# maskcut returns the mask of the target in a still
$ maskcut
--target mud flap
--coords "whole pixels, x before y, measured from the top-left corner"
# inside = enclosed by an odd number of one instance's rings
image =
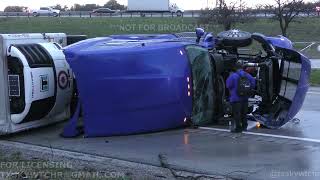
[[[281,48],[277,48],[277,52],[282,56],[280,70],[280,77],[279,77],[281,81],[278,96],[275,98],[270,106],[271,108],[266,111],[253,112],[253,117],[259,122],[269,128],[280,128],[295,117],[300,110],[302,106],[306,96],[308,90],[310,85],[309,80],[311,72],[311,64],[310,60],[303,55],[293,50]]]
[[[72,117],[69,121],[67,125],[65,126],[63,131],[60,135],[61,137],[68,138],[73,138],[78,136],[82,133],[77,127],[78,122],[80,117],[81,107],[81,105],[79,101],[77,104],[76,110]]]

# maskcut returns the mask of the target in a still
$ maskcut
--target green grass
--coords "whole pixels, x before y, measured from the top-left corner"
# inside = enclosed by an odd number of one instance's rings
[[[320,52],[318,50],[318,46],[320,46],[320,43],[316,43],[309,47],[310,48],[304,49],[308,46],[312,44],[310,43],[297,43],[299,44],[294,44],[294,48],[300,51],[303,50],[302,53],[306,55],[308,57],[312,59],[320,59]]]
[[[320,22],[320,18],[301,18],[296,21],[291,23],[288,30],[288,34],[289,38],[293,41],[320,41],[320,28],[319,24]],[[281,31],[278,22],[270,19],[261,19],[253,23],[247,24],[237,24],[236,27],[237,28],[251,32],[258,32],[262,33],[266,35],[277,35],[281,34]]]
[[[0,33],[48,32],[63,32],[69,34],[85,34],[91,37],[104,36],[112,34],[139,33],[165,33],[187,31],[193,31],[198,26],[206,27],[206,31],[211,31],[216,33],[223,30],[221,26],[212,24],[210,25],[200,25],[197,18],[116,18],[108,18],[104,17],[100,18],[57,18],[41,17],[35,18],[0,18]],[[288,33],[290,38],[294,41],[320,41],[320,18],[304,18],[292,23]],[[253,23],[235,24],[234,28],[252,32],[259,32],[268,35],[277,35],[281,32],[277,21],[269,19],[260,19]]]
[[[5,33],[44,32],[63,32],[69,34],[85,34],[91,37],[104,36],[114,34],[139,33],[163,33],[176,32],[180,30],[187,30],[187,28],[182,29],[177,26],[186,25],[192,25],[191,31],[196,27],[196,19],[190,18],[121,18],[76,18],[41,18],[6,18],[0,19],[0,33]],[[169,29],[164,27],[169,24]]]
[[[320,70],[313,70],[311,75],[311,79],[310,80],[312,85],[317,86],[319,86],[320,84]]]

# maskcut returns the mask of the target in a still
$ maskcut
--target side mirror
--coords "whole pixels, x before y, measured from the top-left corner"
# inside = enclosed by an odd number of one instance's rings
[[[204,38],[203,41],[203,46],[207,48],[212,49],[215,47],[216,43],[216,39],[212,33],[207,33]]]
[[[196,32],[197,38],[196,42],[199,43],[202,36],[204,36],[205,32],[204,29],[200,28],[196,28]]]

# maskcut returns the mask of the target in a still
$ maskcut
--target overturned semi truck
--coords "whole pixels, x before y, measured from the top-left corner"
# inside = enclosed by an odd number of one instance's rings
[[[126,135],[151,132],[181,127],[191,123],[198,126],[225,121],[230,114],[227,110],[229,95],[225,82],[233,68],[234,64],[241,63],[244,69],[251,69],[251,74],[257,79],[257,87],[249,100],[250,104],[248,119],[256,121],[269,128],[279,128],[294,118],[301,108],[310,85],[309,80],[311,69],[310,60],[302,54],[293,49],[292,42],[283,36],[267,37],[262,34],[245,32],[238,30],[225,31],[218,34],[208,33],[199,28],[196,33],[112,35],[108,37],[91,39],[66,47],[64,53],[77,78],[77,84],[81,106],[79,105],[75,114],[65,129],[63,135],[67,137],[77,136],[82,132],[77,129],[78,120],[82,120],[84,135],[88,137]],[[251,47],[255,47],[250,51],[246,50]]]
[[[84,37],[70,36],[63,34],[8,34],[0,35],[0,95],[0,134],[12,133],[65,120],[71,118],[72,98],[76,91],[79,99],[75,98],[78,103],[75,113],[61,135],[67,137],[73,137],[78,135],[82,132],[78,127],[80,119],[86,137],[125,135],[150,132],[182,127],[190,123],[197,125],[202,125],[219,121],[229,114],[227,101],[229,96],[224,83],[234,64],[241,63],[243,67],[252,69],[252,75],[258,80],[254,95],[250,99],[250,111],[249,119],[256,121],[269,128],[279,128],[294,118],[301,108],[308,90],[311,67],[310,60],[302,54],[293,49],[291,41],[284,37],[268,37],[258,33],[250,33],[237,30],[222,32],[216,36],[212,33],[207,33],[202,29],[198,28],[195,33],[160,34],[140,35],[115,35],[83,41],[67,47],[62,50],[62,46],[84,39]],[[243,50],[255,44],[259,51],[247,52]],[[77,88],[74,88],[74,74],[77,79]]]

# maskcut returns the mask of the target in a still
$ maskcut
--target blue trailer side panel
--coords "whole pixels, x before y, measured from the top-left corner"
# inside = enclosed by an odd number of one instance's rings
[[[84,119],[85,135],[89,137],[119,135],[124,135],[138,133],[149,132],[184,126],[184,119],[191,117],[192,107],[192,97],[188,97],[188,87],[187,78],[191,74],[188,60],[184,48],[183,44],[174,42],[165,44],[161,43],[129,46],[123,47],[116,47],[115,42],[112,46],[94,45],[90,43],[79,44],[66,49],[65,52],[67,59],[74,71],[77,79],[79,93],[83,109]]]

